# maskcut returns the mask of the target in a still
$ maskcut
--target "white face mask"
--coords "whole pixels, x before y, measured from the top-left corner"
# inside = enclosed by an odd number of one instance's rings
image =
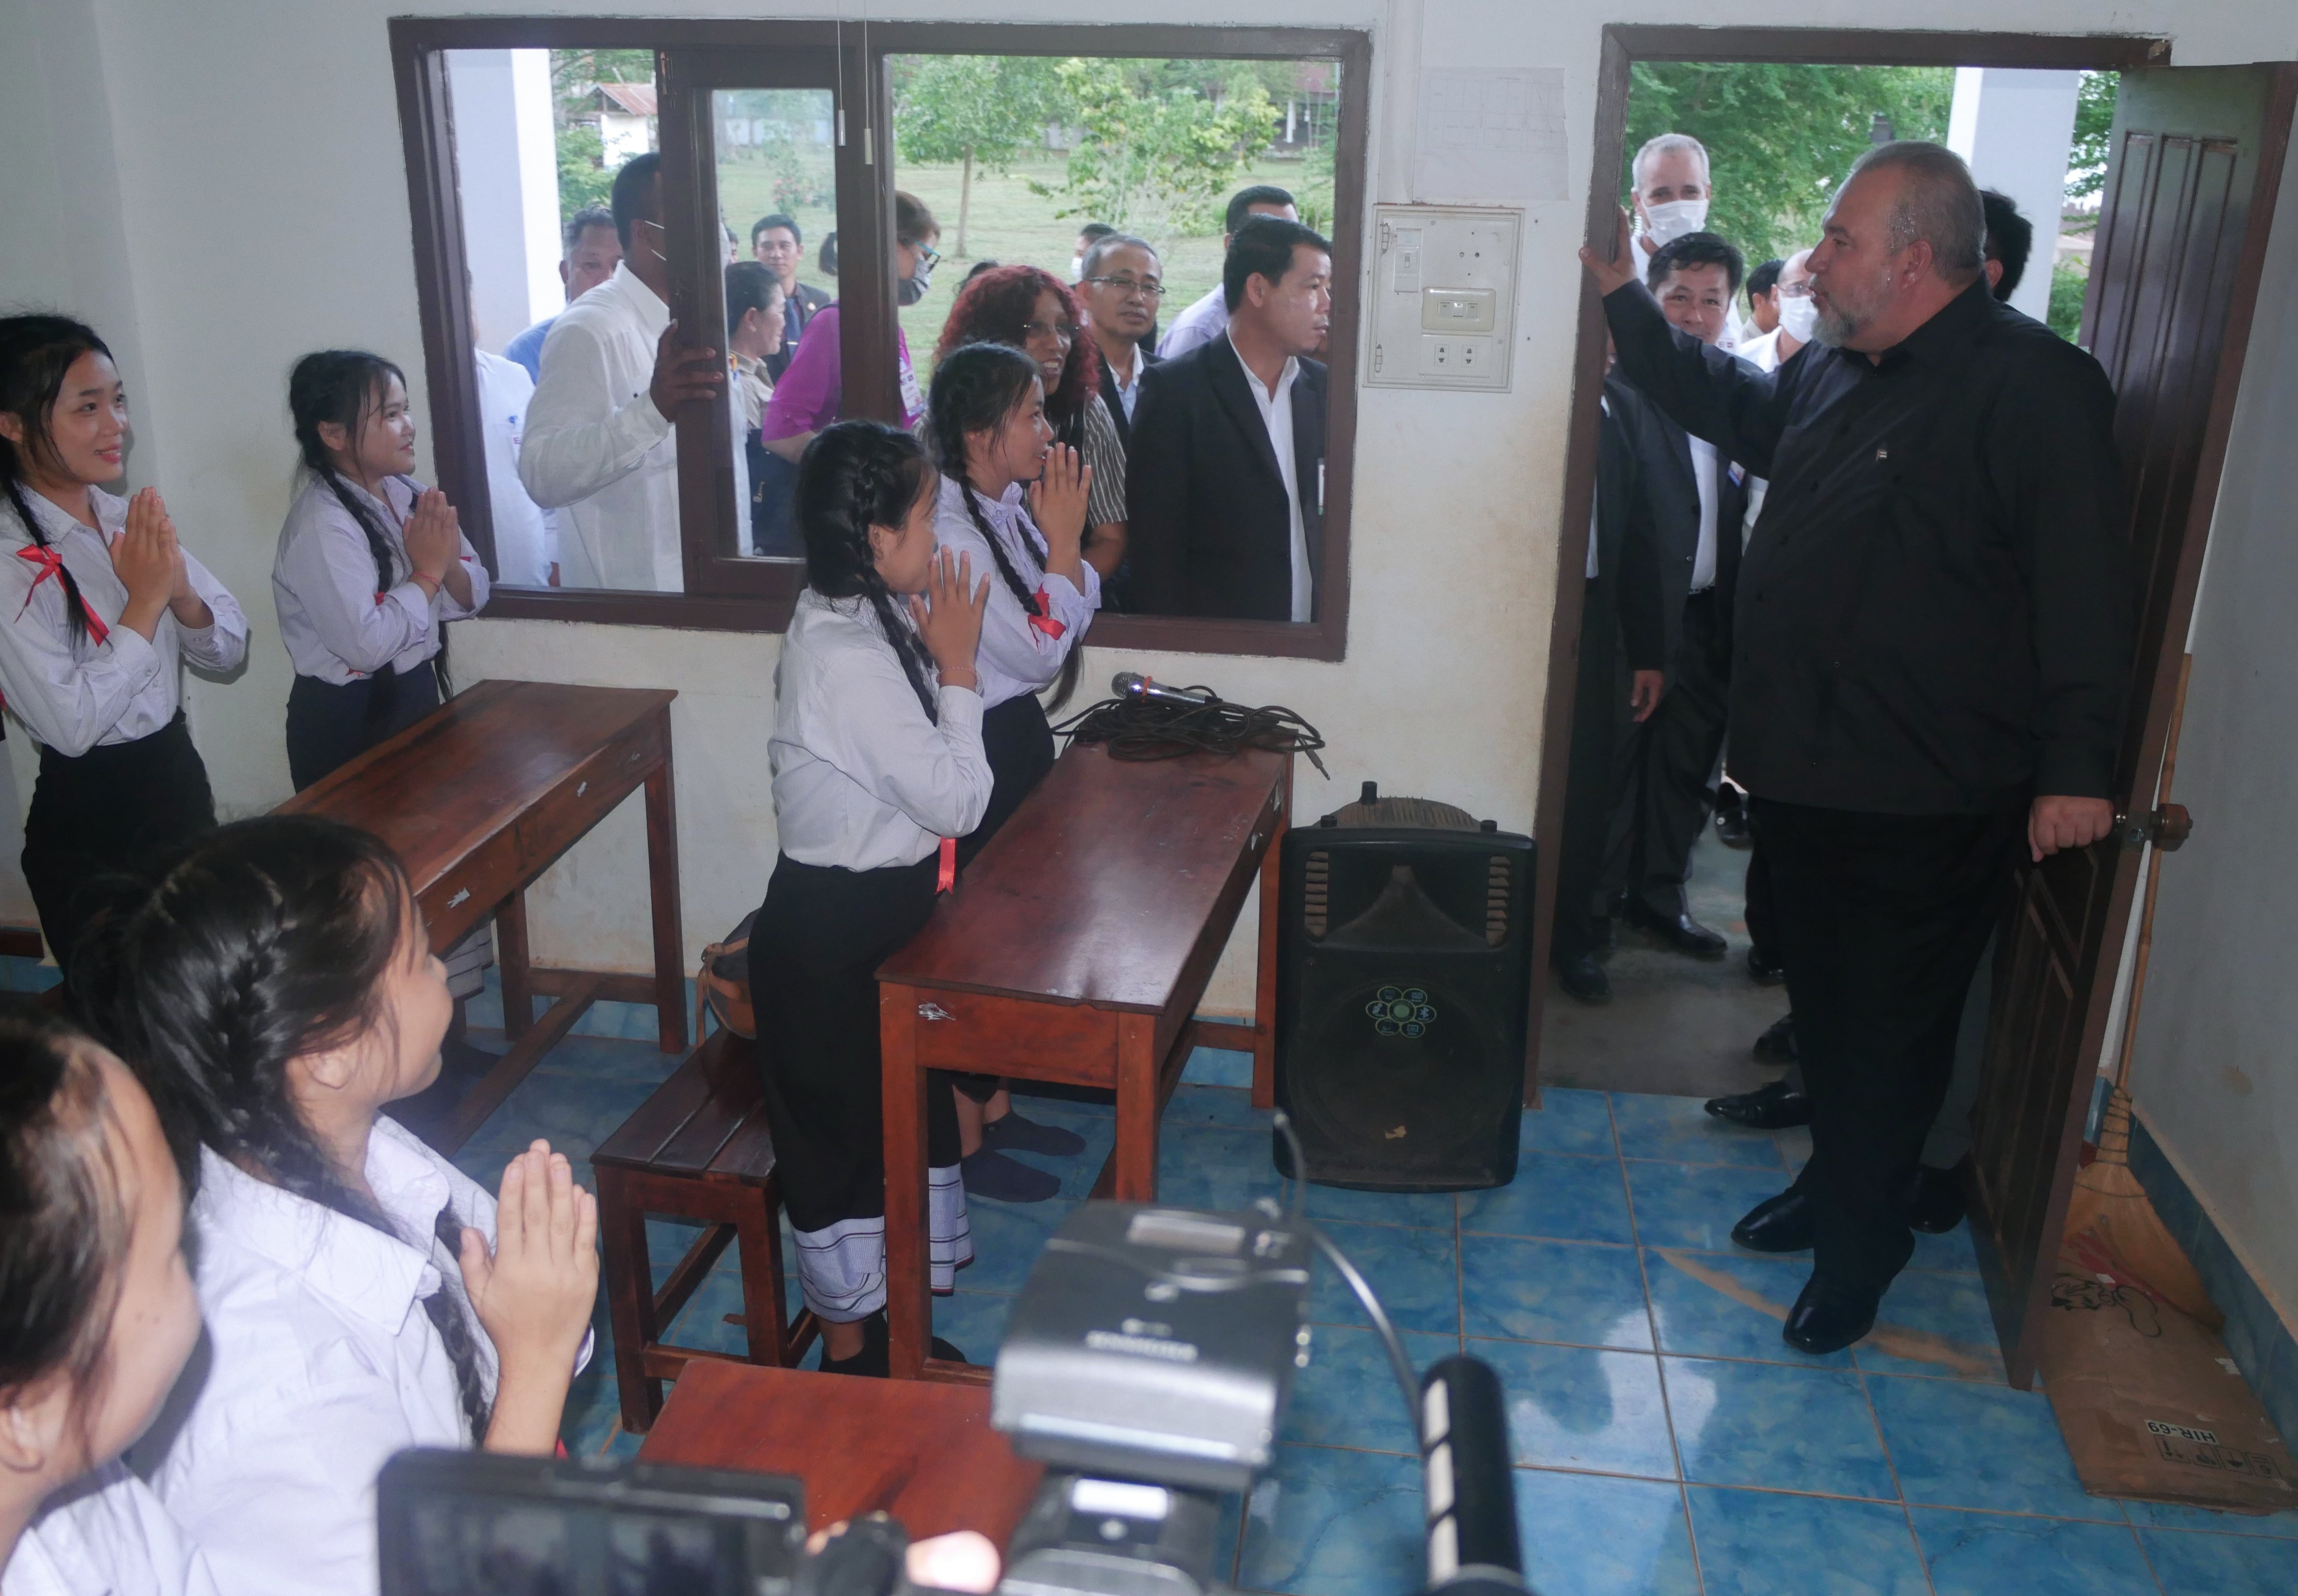
[[[1081,280],[1083,273],[1083,260],[1081,256],[1073,256],[1070,264],[1069,276],[1070,282],[1074,284]]]
[[[1781,294],[1779,300],[1779,325],[1788,336],[1801,343],[1807,343],[1813,341],[1816,328],[1818,312],[1815,301],[1806,294],[1794,296]]]
[[[1683,236],[1702,230],[1708,212],[1708,203],[1705,198],[1645,204],[1646,236],[1655,250]]]

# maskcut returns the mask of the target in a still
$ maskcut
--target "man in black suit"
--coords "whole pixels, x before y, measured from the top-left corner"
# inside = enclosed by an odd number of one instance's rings
[[[1635,775],[1615,814],[1613,848],[1625,858],[1626,918],[1690,957],[1721,959],[1727,940],[1690,915],[1685,890],[1693,846],[1707,819],[1708,782],[1722,751],[1731,658],[1731,624],[1746,505],[1746,472],[1705,440],[1692,437],[1655,406],[1646,405],[1639,431],[1660,551],[1660,571],[1670,595],[1667,693],[1634,737]],[[1650,259],[1646,278],[1669,322],[1706,343],[1715,344],[1725,328],[1743,264],[1736,247],[1704,231],[1683,236],[1661,247]]]
[[[1670,633],[1668,595],[1662,579],[1655,516],[1647,489],[1649,439],[1657,418],[1642,397],[1620,379],[1608,376],[1603,392],[1594,515],[1585,572],[1566,815],[1556,865],[1558,889],[1550,959],[1566,992],[1584,1003],[1601,1004],[1611,996],[1608,977],[1598,956],[1608,938],[1608,897],[1619,888],[1622,860],[1611,851],[1612,820],[1634,772],[1625,757],[1641,747],[1635,730],[1654,714],[1664,690]]]
[[[765,359],[769,378],[778,382],[793,358],[805,327],[819,310],[834,302],[833,294],[819,287],[798,283],[797,276],[804,245],[799,224],[788,214],[773,213],[758,219],[750,230],[754,257],[773,271],[784,293],[784,335],[779,351]]]
[[[1139,608],[1145,613],[1307,622],[1314,618],[1326,451],[1327,370],[1310,356],[1325,337],[1330,319],[1331,245],[1311,228],[1278,218],[1254,218],[1234,234],[1224,265],[1224,297],[1230,317],[1227,334],[1144,373],[1128,463],[1130,558]]]
[[[1161,260],[1153,245],[1137,236],[1111,231],[1095,240],[1083,253],[1079,292],[1085,311],[1085,327],[1099,366],[1100,391],[1121,443],[1130,451],[1132,419],[1139,401],[1142,374],[1161,359],[1148,344],[1163,293]]]

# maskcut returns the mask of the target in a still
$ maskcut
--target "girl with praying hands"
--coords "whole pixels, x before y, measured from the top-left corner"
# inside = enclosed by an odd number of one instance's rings
[[[88,912],[85,889],[97,877],[142,862],[216,823],[209,780],[181,709],[180,662],[227,672],[245,657],[246,621],[232,595],[182,547],[158,492],[148,487],[127,500],[103,490],[122,475],[128,430],[126,393],[110,351],[92,328],[60,316],[0,317],[0,695],[40,749],[39,772],[26,823],[23,866],[48,948],[67,972]]]

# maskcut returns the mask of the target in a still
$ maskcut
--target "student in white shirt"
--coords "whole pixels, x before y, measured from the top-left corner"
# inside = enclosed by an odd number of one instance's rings
[[[980,343],[947,351],[936,366],[927,425],[942,475],[934,525],[938,546],[970,556],[976,568],[995,571],[980,655],[985,750],[996,783],[981,823],[957,842],[956,864],[965,867],[1054,766],[1054,742],[1038,693],[1062,675],[1101,603],[1101,575],[1081,553],[1095,475],[1077,451],[1059,442],[1047,418],[1041,362],[1010,344]],[[957,1077],[964,1179],[969,1192],[1008,1202],[1043,1202],[1060,1189],[1057,1176],[1007,1156],[1015,1150],[1065,1156],[1082,1151],[1082,1139],[1013,1113],[1009,1096],[994,1075]]]
[[[140,866],[149,856],[214,826],[212,791],[181,710],[179,661],[228,671],[245,656],[246,622],[233,597],[180,543],[157,490],[147,487],[128,501],[101,490],[120,476],[128,429],[125,393],[109,351],[91,327],[59,316],[0,317],[0,696],[39,748],[39,775],[25,824],[23,866],[48,949],[67,971],[90,908],[82,890],[100,876]]]
[[[565,1397],[586,1346],[597,1283],[596,1202],[573,1182],[569,1162],[537,1141],[504,1171],[500,1203],[379,1111],[434,1080],[452,1004],[400,864],[373,836],[312,815],[271,815],[224,827],[175,858],[144,902],[118,910],[91,941],[82,1001],[104,1037],[152,1091],[192,1199],[195,1279],[208,1336],[204,1376],[137,1450],[135,1462],[235,1596],[364,1595],[378,1589],[375,1481],[384,1461],[407,1446],[467,1446],[547,1457],[556,1449]]]
[[[62,1024],[0,1018],[0,1596],[216,1596],[206,1563],[149,1489],[118,1460],[156,1415],[200,1336],[199,1309],[181,1246],[185,1197],[153,1106],[130,1073],[105,1050]]]
[[[685,403],[724,398],[726,367],[715,349],[680,345],[666,304],[668,280],[657,153],[636,155],[617,170],[612,191],[612,212],[624,252],[612,275],[559,314],[546,338],[519,460],[520,477],[535,504],[561,512],[559,550],[562,586],[678,592],[683,582],[674,420]]]
[[[416,433],[401,369],[377,354],[340,350],[310,353],[295,363],[289,380],[289,407],[305,479],[283,524],[271,580],[284,641],[296,673],[287,708],[286,735],[291,776],[299,792],[441,706],[447,622],[475,615],[489,597],[489,578],[443,493],[413,479]]]
[[[978,826],[992,795],[975,657],[992,583],[974,583],[971,559],[935,550],[935,471],[914,436],[876,423],[853,420],[823,427],[802,457],[793,507],[806,545],[808,580],[783,641],[776,673],[777,709],[769,753],[781,852],[749,937],[749,976],[765,1063],[765,1099],[806,1302],[824,1326],[824,1370],[884,1377],[888,1372],[882,1107],[876,967],[926,923],[938,893],[955,881],[954,839]],[[929,1237],[934,1286],[944,1291],[971,1254],[950,1089],[938,1077],[928,1089]],[[937,1341],[936,1356],[963,1357]]]

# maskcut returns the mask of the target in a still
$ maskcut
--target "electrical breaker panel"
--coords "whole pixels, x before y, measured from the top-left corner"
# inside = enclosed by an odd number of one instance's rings
[[[1500,392],[1509,389],[1522,216],[1521,211],[1384,205],[1376,207],[1376,250],[1373,275],[1367,381],[1370,385]]]

